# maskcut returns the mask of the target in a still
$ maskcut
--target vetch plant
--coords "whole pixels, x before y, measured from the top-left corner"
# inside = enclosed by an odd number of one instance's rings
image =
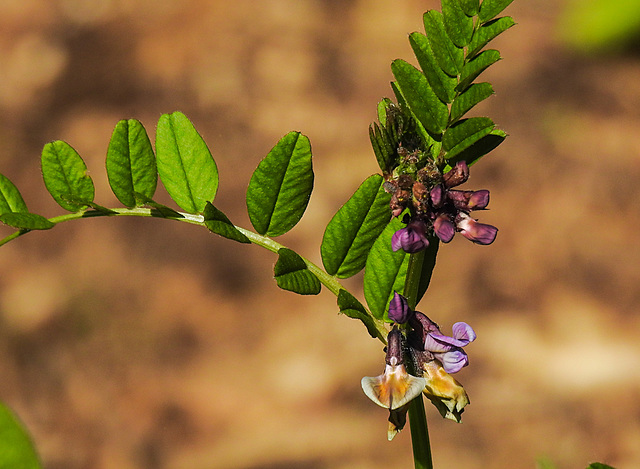
[[[474,218],[489,205],[489,190],[461,190],[469,178],[472,166],[507,138],[489,117],[465,117],[474,106],[494,94],[490,83],[476,81],[483,71],[500,59],[499,52],[486,46],[515,23],[509,16],[497,17],[513,0],[442,0],[442,11],[430,10],[424,14],[425,33],[414,32],[408,37],[420,68],[398,58],[391,66],[395,81],[391,84],[395,100],[385,98],[377,106],[377,120],[369,128],[370,139],[381,173],[368,176],[328,223],[320,246],[322,267],[274,240],[294,228],[305,212],[314,184],[311,146],[307,137],[295,130],[284,135],[258,165],[247,187],[246,206],[253,230],[237,226],[214,203],[218,188],[219,172],[210,151],[190,120],[180,111],[162,115],[158,121],[154,148],[142,123],[134,119],[119,121],[114,130],[106,152],[106,169],[109,185],[123,207],[106,207],[96,202],[93,182],[80,155],[67,142],[57,141],[44,145],[41,161],[44,184],[57,203],[69,213],[47,218],[29,211],[18,189],[4,176],[0,175],[0,221],[16,230],[0,241],[0,246],[35,230],[47,230],[67,221],[97,217],[137,216],[171,220],[203,227],[234,242],[255,244],[277,254],[273,275],[280,288],[304,295],[317,295],[323,286],[336,296],[339,312],[363,323],[369,335],[387,346],[382,375],[362,378],[363,392],[377,404],[389,409],[388,437],[389,441],[405,426],[408,414],[416,468],[433,468],[423,398],[423,393],[444,417],[459,423],[469,399],[464,387],[452,376],[470,363],[465,347],[477,338],[473,328],[464,322],[456,322],[449,337],[433,320],[415,309],[429,287],[440,243],[451,243],[456,232],[478,245],[490,245],[499,230]],[[342,286],[340,280],[354,276],[364,268],[364,303]],[[177,207],[168,207],[154,200],[159,178]],[[30,444],[23,444],[27,467],[37,467]],[[20,433],[16,420],[8,417],[3,424]]]

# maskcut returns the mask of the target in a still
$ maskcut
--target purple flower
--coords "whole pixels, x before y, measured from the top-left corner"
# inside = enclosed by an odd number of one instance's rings
[[[401,249],[408,253],[416,253],[428,247],[429,243],[426,231],[427,228],[423,220],[417,219],[409,222],[407,226],[395,232],[392,237],[392,247],[393,251],[397,251]]]
[[[469,176],[469,170],[468,166],[465,161],[459,161],[451,170],[443,175],[443,180],[446,187],[449,188],[455,187],[462,184],[468,180]]]
[[[442,363],[444,370],[448,373],[454,373],[468,365],[468,359],[467,354],[461,349],[477,338],[474,330],[467,324],[463,322],[456,322],[453,327],[453,337],[443,335],[439,330],[435,331],[431,331],[427,333],[424,344],[424,349],[430,352]]]
[[[448,215],[444,214],[440,214],[434,221],[433,224],[434,232],[442,242],[446,243],[450,242],[453,238],[455,234],[456,230],[456,226],[452,223]]]
[[[468,215],[464,213],[459,213],[456,219],[456,226],[463,236],[475,243],[483,245],[489,245],[495,240],[498,230],[497,228],[491,225],[479,223]]]
[[[389,305],[388,316],[391,320],[399,324],[402,324],[407,322],[411,315],[413,315],[413,311],[410,309],[406,298],[394,291],[394,295]]]

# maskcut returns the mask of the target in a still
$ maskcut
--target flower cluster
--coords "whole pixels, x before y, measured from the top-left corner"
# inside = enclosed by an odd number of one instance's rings
[[[409,402],[422,393],[434,404],[443,417],[459,422],[465,407],[469,402],[466,390],[450,375],[459,371],[469,363],[468,357],[463,348],[477,338],[474,330],[465,322],[454,323],[452,338],[441,333],[439,326],[421,312],[412,310],[403,296],[395,293],[389,305],[389,319],[398,324],[409,324],[406,340],[395,324],[387,338],[387,350],[385,372],[380,376],[363,378],[361,384],[366,395],[377,404],[390,410],[388,436],[389,441],[404,427]],[[422,374],[421,378],[409,374],[405,368],[405,357],[409,357],[413,369]]]
[[[453,189],[467,181],[469,176],[469,169],[465,161],[460,161],[449,171],[442,175],[435,165],[429,164],[415,172],[415,177],[409,171],[399,175],[388,174],[385,189],[392,194],[390,205],[393,216],[400,216],[407,208],[410,212],[405,217],[406,226],[395,233],[392,238],[392,247],[394,251],[401,249],[408,253],[416,253],[426,248],[429,244],[429,237],[434,235],[445,243],[450,243],[456,232],[460,232],[463,236],[475,243],[485,245],[491,244],[495,240],[498,229],[491,225],[480,223],[469,215],[471,211],[486,209],[489,202],[489,190],[468,191]]]

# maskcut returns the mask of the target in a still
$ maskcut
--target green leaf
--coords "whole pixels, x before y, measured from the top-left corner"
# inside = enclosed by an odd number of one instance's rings
[[[586,468],[589,469],[615,469],[615,468],[606,464],[600,463],[592,463]]]
[[[364,278],[364,292],[366,301],[373,316],[377,319],[387,318],[388,305],[395,291],[402,292],[408,265],[409,255],[402,250],[396,252],[392,251],[391,244],[392,235],[398,230],[406,226],[397,218],[393,218],[375,242],[369,253],[366,264]]]
[[[369,314],[365,307],[352,295],[344,289],[340,289],[337,299],[337,303],[341,313],[351,318],[359,320],[363,322],[372,338],[376,338],[382,340],[383,342],[387,339],[380,333],[380,329],[376,325],[376,320],[372,317]]]
[[[437,63],[427,37],[420,33],[414,32],[409,37],[410,43],[422,70],[429,84],[438,98],[445,103],[451,103],[455,95],[454,89],[457,81],[455,78],[451,77],[444,72]]]
[[[157,214],[165,218],[176,218],[178,219],[185,217],[180,213],[171,208],[164,205],[156,202],[140,193],[134,192],[135,197],[137,206],[146,206],[156,210]]]
[[[387,123],[387,109],[393,102],[388,98],[384,98],[377,104],[377,110],[378,120],[382,126],[386,127]]]
[[[426,130],[434,134],[441,134],[447,124],[448,116],[448,109],[445,103],[440,100],[429,85],[424,74],[408,63],[401,59],[395,59],[392,64],[392,71],[397,81],[398,87],[409,108],[413,113],[418,121],[423,125]]]
[[[93,182],[87,172],[87,168],[81,157],[70,145],[63,141],[55,141],[45,145],[42,152],[41,163],[44,182],[47,189],[54,199],[63,208],[71,212],[77,212],[85,208],[94,198],[94,187]],[[68,202],[62,195],[69,195],[83,203]]]
[[[450,122],[455,122],[459,119],[478,103],[491,96],[494,92],[490,83],[480,83],[476,84],[473,84],[464,92],[455,99],[451,107]]]
[[[314,176],[312,168],[312,156],[310,143],[308,138],[299,132],[290,132],[282,138],[259,164],[252,176],[247,192],[246,200],[249,216],[252,224],[258,233],[272,237],[284,234],[296,225],[306,209],[313,188]]]
[[[416,302],[417,305],[427,290],[435,267],[437,255],[439,247],[439,239],[432,235],[429,239],[429,245],[425,250],[421,273]]]
[[[442,14],[438,11],[434,10],[430,10],[425,13],[423,17],[426,34],[437,62],[442,70],[449,75],[453,77],[457,76],[462,69],[464,62],[464,51],[455,45],[446,33]]]
[[[456,91],[462,92],[487,68],[501,59],[500,52],[494,49],[490,49],[482,52],[465,64],[460,75],[460,81],[456,87]]]
[[[460,6],[467,16],[474,16],[478,14],[479,8],[480,7],[479,0],[460,0]]]
[[[502,17],[484,24],[476,30],[468,47],[467,56],[467,60],[469,60],[477,54],[486,45],[497,36],[511,27],[516,24],[511,17]]]
[[[324,234],[321,246],[322,259],[326,272],[341,278],[351,277],[364,268],[369,250],[379,235],[388,223],[391,217],[389,206],[391,195],[384,191],[382,176],[375,174],[365,180],[347,202],[341,207],[328,224]]]
[[[204,221],[205,225],[209,230],[226,238],[243,243],[250,243],[251,241],[234,226],[225,214],[215,207],[209,202],[207,202],[203,215],[204,215]]]
[[[0,221],[5,224],[19,229],[36,230],[45,230],[53,228],[55,224],[44,217],[36,214],[24,212],[8,212],[0,215]]]
[[[392,143],[388,137],[388,133],[375,122],[369,126],[369,136],[376,159],[380,168],[383,173],[389,173],[392,169],[396,154],[396,149],[392,144]]]
[[[445,30],[455,45],[461,48],[467,46],[471,39],[473,32],[473,19],[465,14],[458,0],[441,0],[443,20]]]
[[[0,404],[0,468],[5,469],[39,469],[42,467],[32,441],[25,428],[15,415],[4,404]]]
[[[446,157],[451,158],[477,141],[489,133],[495,126],[491,119],[484,117],[475,117],[461,120],[452,125],[445,133],[443,139],[443,148],[447,153]]]
[[[162,115],[159,120],[156,135],[157,168],[161,179],[171,198],[184,210],[189,213],[203,213],[207,201],[213,201],[217,192],[218,184],[218,172],[216,164],[206,144],[193,125],[185,115],[179,112]]]
[[[26,205],[18,189],[8,178],[1,174],[0,175],[0,214],[11,212],[27,212],[28,210]]]
[[[134,207],[136,203],[135,191],[149,198],[153,197],[157,184],[157,175],[156,160],[151,143],[145,129],[141,123],[134,119],[118,121],[111,138],[106,157],[106,168],[110,186],[120,202],[127,207]]]
[[[294,251],[286,248],[280,248],[278,251],[279,258],[274,267],[274,276],[278,286],[282,289],[304,295],[317,295],[321,290],[321,284],[317,277],[309,270],[303,258]]]
[[[447,154],[447,161],[449,165],[455,165],[456,161],[464,160],[469,166],[475,162],[480,158],[493,150],[503,142],[507,135],[505,132],[499,129],[493,129],[486,135],[453,156],[455,149],[451,151],[452,156],[450,158]]]
[[[481,23],[484,23],[494,18],[504,10],[507,6],[513,2],[513,0],[483,0],[478,14],[478,18]]]

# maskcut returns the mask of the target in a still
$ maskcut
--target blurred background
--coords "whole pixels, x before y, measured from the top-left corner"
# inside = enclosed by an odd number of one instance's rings
[[[275,256],[259,248],[233,243],[192,226],[151,219],[94,219],[60,225],[50,232],[31,233],[0,249],[0,398],[17,412],[30,430],[47,469],[220,468],[238,469],[395,468],[412,467],[409,431],[386,442],[387,413],[363,396],[359,379],[381,373],[384,353],[359,322],[338,315],[334,297],[325,290],[319,297],[301,297],[278,289],[270,277]],[[640,9],[637,1],[590,1],[518,0],[505,11],[519,24],[492,43],[505,58],[482,75],[498,93],[472,113],[491,116],[511,137],[472,171],[468,189],[490,188],[493,202],[480,219],[501,229],[492,247],[475,246],[460,237],[441,249],[431,288],[419,307],[447,330],[458,320],[473,324],[479,339],[468,348],[472,365],[457,374],[472,399],[461,425],[442,420],[430,403],[427,407],[435,464],[441,468],[580,468],[597,459],[622,469],[640,467],[640,256],[638,228],[640,221]],[[0,0],[0,171],[17,185],[31,210],[50,217],[63,212],[47,194],[39,174],[39,155],[45,142],[63,138],[84,157],[95,183],[98,204],[118,205],[108,186],[103,162],[111,133],[118,119],[135,117],[144,123],[153,141],[158,116],[178,109],[188,115],[207,142],[222,175],[216,204],[241,226],[249,226],[243,198],[252,170],[284,133],[298,129],[310,137],[314,149],[316,184],[305,219],[281,241],[319,264],[319,246],[325,224],[364,178],[378,171],[367,136],[379,99],[390,95],[390,62],[399,56],[415,63],[406,35],[421,28],[422,13],[440,2],[421,0],[298,0],[294,1],[112,0]],[[358,278],[345,284],[361,296]],[[161,187],[156,198],[170,202]]]

